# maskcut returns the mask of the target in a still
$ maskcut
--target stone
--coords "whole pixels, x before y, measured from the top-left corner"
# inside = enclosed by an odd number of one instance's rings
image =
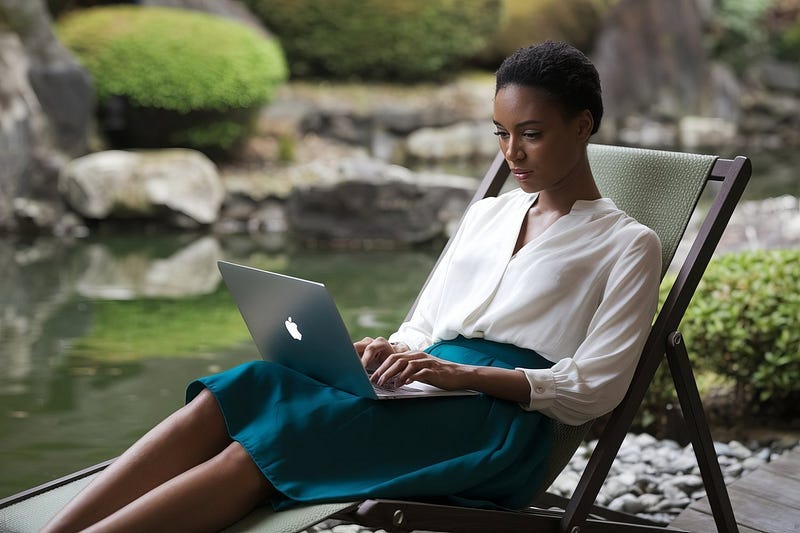
[[[619,0],[608,13],[594,48],[593,60],[602,80],[606,116],[611,120],[631,115],[642,115],[665,118],[676,118],[688,113],[699,114],[703,106],[701,95],[707,94],[708,74],[706,55],[703,41],[702,20],[695,0]]]
[[[699,151],[703,149],[710,149],[719,150],[732,145],[736,139],[738,131],[735,123],[726,119],[710,117],[684,116],[679,121],[679,133],[681,146],[688,151]]]
[[[491,135],[488,122],[477,122],[473,123],[463,122],[454,125],[440,128],[420,128],[409,135],[406,142],[407,153],[410,157],[423,160],[435,160],[439,161],[458,160],[477,158],[491,158],[498,152],[498,141]]]
[[[766,87],[770,89],[795,93],[800,93],[800,68],[794,63],[770,60],[760,64],[760,74],[759,78]]]
[[[197,225],[213,223],[216,219],[225,194],[216,166],[204,155],[197,151],[185,149],[167,149],[141,152],[114,150],[99,152],[73,160],[65,166],[59,179],[59,187],[67,203],[82,216],[93,219],[151,217],[162,211],[187,217]],[[174,225],[188,223],[188,221],[169,216],[165,219]]]
[[[15,198],[27,198],[33,201],[48,201],[57,209],[59,202],[53,184],[57,178],[60,159],[82,155],[87,152],[94,104],[94,94],[91,80],[88,74],[54,36],[51,27],[52,23],[43,0],[2,0],[0,7],[0,59],[2,73],[0,80],[0,232],[17,228],[13,204]]]
[[[290,233],[301,240],[334,243],[345,243],[355,241],[369,241],[399,244],[415,244],[429,241],[447,234],[454,220],[458,220],[468,203],[475,185],[474,179],[438,174],[416,174],[405,168],[386,164],[376,160],[355,158],[351,160],[339,160],[333,167],[317,164],[307,167],[306,171],[313,174],[319,173],[317,179],[309,178],[310,184],[295,186],[286,202],[287,221]]]

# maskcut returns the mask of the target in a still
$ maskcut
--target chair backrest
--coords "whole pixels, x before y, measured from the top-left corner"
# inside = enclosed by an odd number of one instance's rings
[[[662,278],[665,273],[675,253],[706,183],[712,166],[717,158],[713,156],[604,145],[589,144],[588,155],[594,177],[603,196],[611,198],[618,208],[655,231],[662,243]],[[570,426],[554,420],[554,444],[543,480],[537,495],[546,490],[564,468],[592,426],[593,420],[580,426]]]
[[[602,194],[612,199],[621,210],[656,232],[662,242],[662,276],[666,271],[684,234],[707,180],[716,156],[602,145],[589,145],[588,154],[594,177]]]

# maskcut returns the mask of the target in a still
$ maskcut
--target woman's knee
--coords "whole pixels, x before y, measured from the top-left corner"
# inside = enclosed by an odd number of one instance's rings
[[[274,489],[258,467],[248,452],[244,449],[240,443],[234,441],[215,458],[221,471],[235,479],[240,485],[249,489],[262,498],[266,498]]]
[[[183,423],[191,427],[197,427],[208,433],[212,428],[227,435],[227,431],[223,414],[215,397],[208,389],[204,389],[178,412]]]

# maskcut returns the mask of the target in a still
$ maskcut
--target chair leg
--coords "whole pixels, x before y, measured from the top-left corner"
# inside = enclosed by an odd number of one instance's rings
[[[666,354],[678,397],[684,416],[693,448],[697,459],[701,474],[718,531],[723,532],[738,532],[738,528],[715,450],[705,414],[689,360],[687,350],[680,333],[676,331],[667,336]]]

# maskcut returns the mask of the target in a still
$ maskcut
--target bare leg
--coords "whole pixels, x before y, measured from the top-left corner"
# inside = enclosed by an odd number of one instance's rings
[[[157,486],[207,460],[226,448],[231,443],[219,406],[210,391],[205,390],[192,401],[159,424],[145,435],[102,472],[45,527],[44,531],[75,531],[80,530],[111,514]]]
[[[275,491],[244,449],[237,442],[233,442],[220,454],[159,486],[88,529],[86,533],[108,532],[217,531],[236,522]]]

